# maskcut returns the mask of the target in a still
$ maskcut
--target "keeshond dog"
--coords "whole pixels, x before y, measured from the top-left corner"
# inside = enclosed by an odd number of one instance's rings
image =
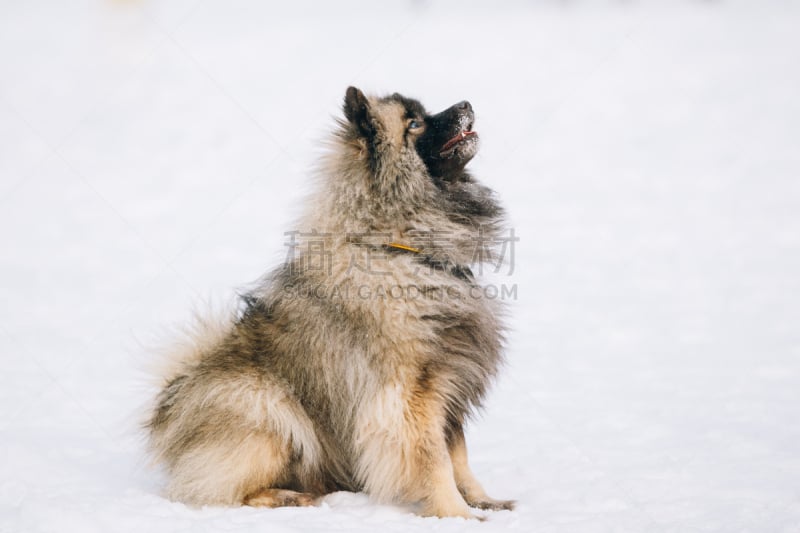
[[[503,338],[500,302],[478,296],[479,285],[470,266],[496,256],[494,243],[502,228],[502,210],[491,190],[477,182],[464,168],[479,148],[472,107],[466,100],[432,116],[418,101],[396,94],[378,99],[350,86],[345,93],[344,113],[319,172],[320,184],[296,232],[291,232],[288,260],[241,297],[237,311],[225,320],[200,320],[192,342],[179,351],[146,423],[152,455],[168,472],[168,497],[194,505],[296,506],[313,504],[320,496],[336,490],[364,491],[378,501],[413,505],[422,515],[473,517],[469,506],[485,509],[512,509],[513,502],[489,498],[469,468],[463,426],[480,403],[501,362]]]

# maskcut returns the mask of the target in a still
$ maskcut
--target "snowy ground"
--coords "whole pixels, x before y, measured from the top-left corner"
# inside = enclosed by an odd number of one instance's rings
[[[519,2],[489,11],[478,3],[292,3],[117,0],[101,2],[2,2],[0,14],[0,532],[359,531],[705,532],[800,532],[800,33],[800,7],[790,2],[674,2],[671,7],[633,2]],[[283,242],[325,132],[349,83],[377,92],[404,91],[436,110],[468,97],[476,109],[484,146],[471,167],[504,198],[519,237],[514,273],[499,280],[518,286],[506,371],[468,436],[474,468],[493,496],[519,500],[518,511],[491,514],[485,523],[418,518],[402,508],[372,505],[363,495],[334,494],[312,509],[191,509],[160,497],[160,475],[145,467],[136,414],[152,393],[141,372],[166,326],[184,321],[194,303],[222,300],[284,258]]]

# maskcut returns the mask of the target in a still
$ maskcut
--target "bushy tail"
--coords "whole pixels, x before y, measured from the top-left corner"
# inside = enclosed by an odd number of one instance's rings
[[[191,320],[188,324],[180,328],[179,333],[165,348],[158,351],[158,355],[148,368],[148,372],[156,381],[158,386],[162,387],[193,367],[208,353],[214,349],[230,332],[236,319],[236,310],[231,306],[220,309],[207,309],[203,311],[195,311]]]

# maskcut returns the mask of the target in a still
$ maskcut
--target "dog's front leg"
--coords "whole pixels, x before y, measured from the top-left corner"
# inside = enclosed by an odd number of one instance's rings
[[[378,398],[360,413],[357,425],[355,444],[357,451],[357,475],[367,493],[380,501],[391,502],[420,503],[422,507],[422,514],[427,516],[475,518],[458,489],[445,433],[445,419],[442,408],[433,395],[429,396],[416,390],[407,395],[400,386],[390,386],[383,389]]]
[[[459,425],[448,434],[448,446],[453,468],[455,480],[458,488],[466,501],[470,506],[482,509],[501,510],[513,510],[516,502],[512,500],[497,500],[488,496],[480,483],[473,474],[468,464],[466,445],[462,426]]]
[[[415,473],[418,481],[411,483],[418,483],[422,486],[423,494],[420,500],[423,504],[422,514],[428,516],[461,516],[467,518],[474,518],[455,481],[454,466],[448,453],[443,431],[440,431],[441,439],[437,438],[426,442],[421,442],[418,451],[419,458]]]

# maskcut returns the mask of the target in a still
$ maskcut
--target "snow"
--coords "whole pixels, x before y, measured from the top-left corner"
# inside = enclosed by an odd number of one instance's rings
[[[513,2],[491,10],[477,2],[297,3],[112,0],[73,2],[4,2],[0,8],[0,342],[0,532],[361,531],[712,532],[800,532],[800,116],[800,8],[792,2]],[[420,518],[405,508],[372,504],[364,495],[333,493],[316,509],[191,508],[163,499],[161,474],[147,467],[136,423],[153,390],[143,373],[167,325],[184,323],[197,303],[223,300],[284,258],[284,231],[290,230],[323,139],[349,83],[377,93],[398,91],[419,98],[434,111],[468,97],[475,109],[483,146],[471,168],[503,197],[518,237],[514,274],[500,273],[494,281],[517,286],[506,370],[467,435],[473,468],[492,496],[519,500],[516,512],[481,512],[486,522]]]

